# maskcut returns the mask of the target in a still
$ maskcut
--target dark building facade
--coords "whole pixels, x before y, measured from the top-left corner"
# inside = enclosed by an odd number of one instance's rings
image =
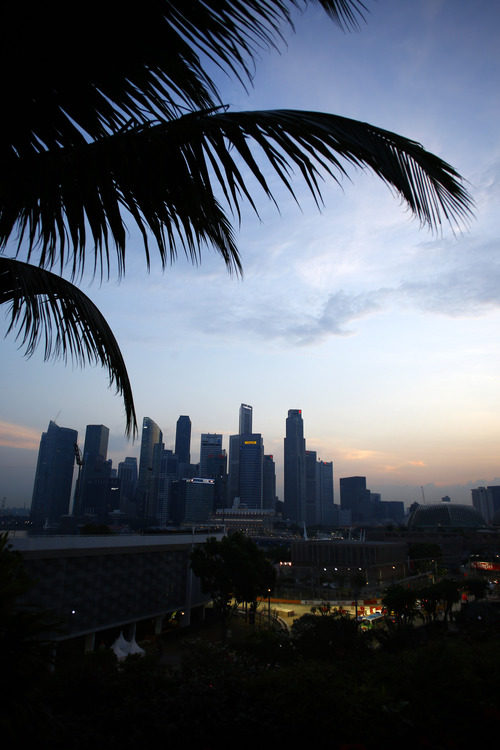
[[[111,464],[107,459],[107,455],[109,436],[109,429],[103,425],[87,425],[83,453],[83,464],[76,488],[73,514],[77,516],[93,515],[103,519],[109,509],[110,504],[114,505],[113,511],[119,507],[119,494],[111,490]]]
[[[180,464],[190,464],[190,453],[191,431],[191,421],[189,416],[182,415],[178,418],[176,426],[175,453],[178,457]]]
[[[214,511],[215,480],[206,478],[194,478],[172,481],[171,517],[173,523],[178,525],[203,524],[208,523]]]
[[[336,515],[334,501],[334,489],[333,466],[333,462],[323,461],[319,460],[317,464],[318,500],[318,525],[329,526],[336,524]]]
[[[162,432],[158,425],[149,417],[144,417],[142,428],[139,468],[136,496],[136,517],[146,520],[148,508],[148,497],[152,480],[153,458],[154,445],[162,442],[163,438]]]
[[[137,457],[126,457],[124,461],[118,464],[118,477],[120,481],[120,507],[123,512],[128,515],[134,514],[134,502],[138,476]]]
[[[370,491],[366,486],[366,477],[359,476],[340,478],[340,501],[342,511],[351,511],[351,519],[353,523],[365,523],[372,520],[371,505],[371,495]]]
[[[239,434],[252,434],[253,430],[252,424],[253,414],[253,407],[249,405],[245,404],[241,404],[239,412]]]
[[[263,505],[263,465],[264,449],[262,435],[255,433],[250,434],[240,435],[239,454],[239,492],[240,506],[252,509],[262,509]]]
[[[212,433],[202,433],[200,440],[200,452],[199,475],[200,477],[209,478],[208,471],[208,465],[207,463],[209,456],[218,455],[222,453],[222,434]]]
[[[302,414],[301,410],[295,409],[289,409],[286,421],[286,436],[284,440],[284,514],[286,518],[298,523],[303,523],[306,519],[306,456]]]
[[[319,516],[319,492],[318,479],[317,456],[315,451],[305,450],[306,491],[305,520],[307,525],[317,525]]]
[[[190,533],[169,535],[116,535],[95,537],[85,536],[11,537],[12,548],[22,555],[26,571],[34,583],[22,601],[27,605],[51,611],[61,625],[52,637],[56,641],[74,638],[85,638],[85,647],[89,650],[99,645],[109,629],[132,627],[140,623],[160,634],[163,621],[174,611],[183,611],[183,624],[189,624],[191,611],[207,603],[209,596],[202,593],[200,583],[190,570],[190,555],[194,544],[204,544],[208,535]],[[218,533],[211,532],[210,536],[223,537]]]
[[[75,447],[77,443],[78,435],[77,431],[72,429],[59,427],[55,422],[50,421],[47,431],[42,434],[39,450],[33,492],[31,510],[31,520],[34,528],[40,528],[46,523],[57,523],[60,517],[69,513],[71,493],[75,460]]]
[[[276,470],[273,455],[268,454],[264,454],[263,461],[263,510],[275,510],[276,502]]]

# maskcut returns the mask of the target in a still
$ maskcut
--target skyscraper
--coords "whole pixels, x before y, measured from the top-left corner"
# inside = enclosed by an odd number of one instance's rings
[[[303,423],[301,410],[295,409],[289,409],[286,421],[286,436],[284,440],[284,517],[301,524],[305,521],[306,489],[305,450],[305,441],[303,435]]]
[[[241,403],[239,413],[239,433],[240,435],[252,433],[252,423],[253,407],[249,405]]]
[[[147,506],[147,497],[152,477],[154,445],[162,442],[162,432],[158,425],[149,417],[144,417],[143,420],[138,478],[136,494],[136,515],[141,518],[145,518]]]
[[[150,484],[147,498],[146,513],[146,517],[149,523],[164,526],[167,524],[170,518],[170,511],[171,489],[172,482],[178,478],[179,466],[179,461],[178,456],[169,449],[165,449],[163,443],[155,443],[153,450],[153,464]]]
[[[318,469],[317,479],[318,483],[318,509],[319,513],[318,522],[320,525],[329,526],[333,525],[335,521],[334,491],[333,472],[333,462],[328,462],[319,460],[317,465]]]
[[[370,491],[366,486],[366,477],[358,476],[341,478],[339,482],[340,488],[340,494],[341,508],[343,511],[348,510],[351,512],[351,520],[355,523],[371,520],[371,495]]]
[[[252,509],[263,509],[263,463],[264,449],[262,435],[254,433],[250,434],[240,435],[239,448],[239,492],[240,506]]]
[[[118,464],[118,477],[120,481],[120,507],[122,511],[128,515],[133,513],[135,509],[133,505],[134,501],[138,476],[137,457],[126,457],[124,461]]]
[[[272,455],[264,455],[263,466],[263,508],[267,510],[275,510],[276,498],[276,478],[275,463]]]
[[[78,515],[89,513],[101,516],[105,514],[105,508],[108,504],[109,482],[111,475],[111,464],[107,460],[107,453],[109,437],[109,429],[103,425],[87,425],[83,454],[83,465],[76,490],[73,514]]]
[[[182,415],[178,417],[176,428],[175,448],[174,452],[178,457],[180,464],[190,464],[190,451],[191,429],[191,421],[189,416]]]
[[[318,524],[319,514],[319,487],[318,478],[317,455],[315,451],[305,450],[306,489],[305,521],[308,526]]]
[[[31,507],[31,520],[35,528],[41,528],[45,522],[57,522],[62,515],[68,514],[69,510],[75,458],[75,447],[77,443],[78,435],[77,431],[72,429],[59,427],[55,422],[50,421],[47,431],[42,433],[38,456]]]
[[[220,455],[222,452],[222,434],[210,433],[202,433],[200,440],[200,467],[199,476],[201,477],[208,478],[208,467],[207,460],[209,456]]]

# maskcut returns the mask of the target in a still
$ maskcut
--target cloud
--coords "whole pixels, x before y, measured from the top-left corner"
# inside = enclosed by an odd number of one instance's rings
[[[38,450],[41,436],[39,431],[22,425],[0,421],[0,446],[29,450]]]

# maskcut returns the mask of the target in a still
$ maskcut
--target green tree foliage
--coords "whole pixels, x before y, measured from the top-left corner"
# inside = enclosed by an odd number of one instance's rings
[[[27,356],[41,343],[47,357],[70,357],[79,363],[98,362],[104,366],[125,403],[128,432],[138,429],[128,374],[115,338],[99,311],[76,287],[88,267],[101,278],[125,273],[128,228],[133,225],[141,237],[148,269],[151,261],[151,243],[156,245],[163,268],[181,252],[196,263],[206,245],[217,251],[230,271],[242,271],[232,222],[240,220],[243,203],[257,211],[257,192],[274,201],[271,174],[295,197],[296,183],[291,174],[298,174],[321,207],[320,180],[325,176],[338,182],[351,166],[368,168],[396,192],[421,222],[436,229],[443,220],[463,223],[471,212],[471,200],[454,168],[412,140],[369,124],[327,113],[286,110],[231,112],[218,91],[215,74],[221,71],[243,83],[251,79],[254,62],[262,51],[279,45],[283,28],[292,26],[291,11],[312,4],[314,0],[158,0],[140,5],[89,0],[69,14],[67,1],[2,3],[0,19],[3,32],[0,54],[5,75],[3,97],[5,113],[0,132],[0,251],[14,244],[13,257],[0,257],[0,302],[10,306],[10,330],[18,336]],[[359,26],[366,6],[359,0],[316,0],[330,18],[344,30]]]
[[[291,630],[291,637],[295,652],[305,658],[332,659],[344,656],[348,653],[355,655],[367,650],[368,642],[368,636],[357,629],[357,623],[351,618],[331,612],[322,616],[314,614],[306,614],[294,621]]]
[[[383,605],[385,606],[389,613],[393,612],[395,616],[398,625],[405,625],[411,622],[415,616],[416,612],[416,606],[417,592],[413,589],[396,584],[388,587],[382,600]]]
[[[214,538],[209,539],[205,544],[195,547],[191,556],[191,566],[194,574],[200,578],[203,590],[211,595],[216,609],[223,621],[227,621],[233,607],[243,603],[249,604],[253,613],[256,610],[259,598],[267,598],[275,583],[275,570],[261,549],[248,537],[240,533],[234,533],[224,537],[219,541]]]

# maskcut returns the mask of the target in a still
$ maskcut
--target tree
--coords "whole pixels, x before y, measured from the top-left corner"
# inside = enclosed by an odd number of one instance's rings
[[[208,539],[206,543],[195,548],[191,556],[191,566],[195,575],[200,578],[203,590],[211,595],[216,610],[221,618],[225,631],[233,608],[243,603],[250,604],[251,613],[255,613],[260,598],[266,599],[275,586],[275,570],[262,551],[250,538],[239,532],[224,537],[219,541],[214,538]]]
[[[125,402],[127,432],[137,432],[136,416],[125,364],[109,327],[93,304],[76,288],[89,264],[100,279],[125,273],[127,224],[135,225],[142,237],[148,269],[151,257],[150,242],[155,241],[163,267],[181,251],[197,263],[206,244],[220,253],[229,271],[242,272],[230,218],[239,219],[243,201],[257,211],[256,199],[244,173],[248,172],[269,199],[275,200],[264,170],[273,171],[295,198],[292,173],[295,168],[321,206],[320,178],[325,175],[338,182],[349,165],[367,167],[397,192],[421,222],[435,228],[443,219],[462,222],[471,212],[471,201],[454,168],[412,140],[368,124],[330,114],[287,110],[231,113],[220,97],[213,71],[219,70],[243,82],[250,79],[253,62],[260,49],[277,47],[283,25],[291,25],[291,9],[306,6],[314,0],[203,0],[158,0],[138,6],[111,0],[104,4],[91,0],[68,14],[67,3],[57,0],[47,4],[29,1],[2,4],[4,91],[5,112],[0,138],[1,170],[0,247],[4,252],[17,232],[14,257],[0,257],[0,302],[10,304],[10,324],[28,355],[42,343],[46,355],[101,362]],[[361,0],[316,0],[343,30],[358,26],[365,8]]]
[[[394,612],[398,625],[407,624],[411,622],[415,615],[415,607],[417,594],[415,590],[396,584],[388,587],[382,600],[383,605],[387,608],[388,612]]]

